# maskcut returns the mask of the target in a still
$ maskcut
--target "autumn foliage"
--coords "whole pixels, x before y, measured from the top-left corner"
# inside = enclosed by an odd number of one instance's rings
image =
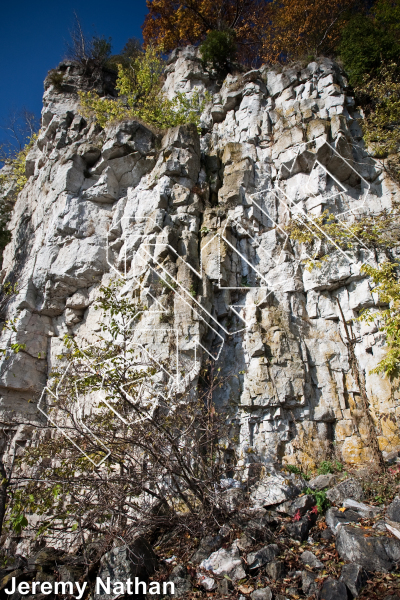
[[[342,28],[352,11],[362,8],[357,0],[274,0],[269,6],[270,14],[270,22],[264,26],[260,54],[264,62],[274,62],[291,59],[334,54],[336,48],[340,40]]]
[[[210,31],[227,29],[235,31],[239,60],[248,63],[285,61],[291,59],[313,55],[329,55],[333,54],[340,40],[341,29],[352,14],[362,9],[362,2],[356,0],[267,0],[147,0],[148,12],[143,27],[144,44],[152,43],[163,47],[164,51],[169,51],[177,47],[202,42]]]
[[[167,52],[177,47],[197,43],[205,39],[207,33],[211,31],[228,29],[234,31],[238,49],[238,59],[245,62],[250,63],[257,61],[262,43],[262,37],[265,26],[269,21],[270,4],[265,0],[147,0],[148,13],[143,26],[144,45],[151,43],[162,47]]]

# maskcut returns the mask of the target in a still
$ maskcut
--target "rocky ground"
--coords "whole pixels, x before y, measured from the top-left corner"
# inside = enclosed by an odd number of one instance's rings
[[[280,472],[268,474],[248,491],[227,485],[223,493],[229,512],[202,521],[183,515],[169,527],[156,527],[146,538],[140,537],[128,547],[117,544],[87,568],[87,560],[95,555],[95,543],[85,549],[86,558],[78,553],[73,555],[51,548],[42,548],[30,557],[12,556],[4,557],[0,590],[0,598],[7,598],[5,591],[13,576],[19,581],[93,581],[96,576],[122,581],[136,577],[148,581],[175,582],[175,598],[235,598],[239,600],[279,600],[303,598],[325,600],[343,600],[357,597],[361,600],[398,600],[400,596],[400,494],[400,466],[393,457],[394,463],[381,473],[352,474],[340,471],[341,465],[325,463],[320,470],[332,470],[305,481],[301,473]],[[97,595],[89,582],[85,597],[111,600],[115,595]],[[13,600],[19,600],[21,594],[12,594]],[[164,597],[148,593],[148,597]]]

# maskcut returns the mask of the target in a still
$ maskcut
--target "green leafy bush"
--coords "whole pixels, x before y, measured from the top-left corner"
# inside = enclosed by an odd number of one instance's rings
[[[11,239],[10,233],[7,228],[11,213],[13,207],[18,195],[22,190],[27,182],[27,178],[25,173],[26,157],[34,142],[37,136],[34,134],[24,148],[13,158],[9,158],[5,159],[5,166],[0,173],[0,257],[4,248]]]
[[[379,77],[371,78],[358,91],[369,97],[371,104],[366,117],[362,125],[365,141],[378,159],[390,155],[392,160],[399,162],[398,158],[400,143],[400,77],[397,71],[398,68],[396,62],[382,68]]]
[[[306,473],[300,468],[295,465],[288,464],[285,467],[288,472],[298,475],[307,481],[310,479],[310,475]]]
[[[203,63],[205,67],[211,66],[217,73],[222,74],[228,72],[236,55],[236,44],[234,31],[228,29],[223,31],[213,30],[209,32],[205,40],[200,47],[200,52],[202,57]]]
[[[62,89],[64,78],[64,73],[61,72],[56,70],[57,69],[53,69],[49,71],[47,78],[57,91],[61,91]]]
[[[305,494],[309,494],[314,496],[316,501],[316,504],[318,509],[318,513],[323,513],[330,507],[330,503],[326,496],[326,492],[324,491],[315,491],[310,488],[305,489]]]
[[[356,13],[343,28],[339,51],[340,55],[350,79],[351,85],[360,85],[366,76],[375,75],[380,71],[382,64],[397,61],[400,53],[400,3],[396,0],[378,0],[369,14]]]
[[[326,460],[321,462],[317,469],[318,476],[319,475],[333,473],[338,472],[342,472],[344,467],[343,468],[343,464],[338,461],[334,461]]]
[[[399,376],[400,372],[400,284],[396,271],[399,263],[392,263],[387,261],[383,263],[376,268],[366,264],[362,266],[362,272],[371,277],[375,286],[374,290],[378,295],[380,303],[385,304],[389,307],[380,311],[378,315],[368,310],[363,311],[359,317],[360,321],[373,322],[378,316],[379,320],[379,330],[385,334],[388,348],[385,356],[370,373],[383,373],[391,379]]]
[[[161,129],[167,128],[182,124],[192,123],[199,127],[200,117],[207,98],[201,99],[198,92],[193,92],[189,99],[184,93],[177,93],[173,99],[169,100],[162,92],[161,76],[164,69],[164,62],[159,52],[156,48],[149,46],[144,53],[140,53],[130,63],[129,68],[118,64],[118,71],[117,88],[119,95],[118,99],[100,98],[93,92],[79,92],[83,116],[94,115],[99,124],[103,127],[113,121],[131,118],[138,118],[147,123]]]

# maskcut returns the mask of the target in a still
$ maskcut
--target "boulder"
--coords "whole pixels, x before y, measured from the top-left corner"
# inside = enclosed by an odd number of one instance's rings
[[[192,590],[192,586],[189,580],[187,571],[183,565],[177,565],[172,571],[169,577],[169,581],[173,582],[175,587],[174,597],[178,598],[183,597]]]
[[[311,568],[320,569],[324,566],[322,562],[318,560],[318,558],[310,551],[305,551],[300,555],[300,560],[306,565],[310,566]]]
[[[275,581],[285,576],[285,567],[284,562],[280,561],[277,561],[273,560],[266,565],[265,570],[266,574],[273,580]]]
[[[23,569],[17,569],[10,572],[1,578],[0,583],[0,596],[4,598],[11,596],[3,592],[4,588],[8,588],[11,584],[13,578],[15,578],[17,586],[21,582],[26,580]]]
[[[214,590],[217,588],[217,584],[215,580],[211,577],[205,576],[200,574],[198,578],[199,585],[201,585],[205,590],[209,592]]]
[[[352,478],[350,478],[343,481],[336,485],[332,488],[328,490],[327,495],[328,500],[334,504],[341,505],[345,499],[352,499],[358,501],[362,500],[363,496],[363,491],[361,486],[359,482]]]
[[[378,507],[370,506],[366,504],[358,502],[352,499],[347,498],[343,502],[343,507],[347,509],[351,509],[352,511],[357,513],[363,518],[373,518],[378,515],[382,510]],[[399,514],[400,517],[400,511]]]
[[[211,553],[221,546],[223,542],[223,538],[219,534],[215,536],[212,535],[206,536],[202,539],[198,548],[191,558],[191,563],[198,564],[205,559],[210,556]]]
[[[239,506],[243,503],[244,499],[244,491],[239,488],[233,488],[225,490],[221,493],[221,503],[228,513],[232,513],[236,511]]]
[[[299,481],[295,482],[288,478],[286,478],[281,475],[270,475],[261,480],[260,482],[255,485],[250,495],[250,500],[255,507],[265,507],[272,506],[276,504],[280,504],[288,500],[293,499],[301,493],[304,483]]]
[[[388,518],[385,523],[385,529],[391,533],[400,540],[400,523],[394,522],[396,521],[390,521]]]
[[[302,571],[302,589],[304,593],[307,596],[312,596],[312,595],[317,593],[318,589],[318,585],[316,581],[315,582],[316,577],[317,576],[308,571]]]
[[[308,514],[297,521],[284,525],[289,536],[296,540],[302,542],[306,540],[308,536],[310,530],[316,522],[317,514]]]
[[[336,537],[336,548],[341,558],[346,561],[353,562],[362,566],[368,571],[387,572],[393,570],[400,559],[400,540],[383,536],[377,536],[373,529],[367,530],[357,528],[349,525],[338,526]]]
[[[389,506],[386,512],[386,517],[391,521],[392,521],[400,523],[400,497],[396,497],[393,501]]]
[[[310,510],[314,507],[316,503],[314,495],[304,495],[292,501],[286,502],[280,505],[276,508],[277,512],[281,512],[289,515],[293,517],[298,514],[302,517]]]
[[[253,600],[272,600],[272,593],[270,588],[268,587],[263,587],[265,588],[260,588],[256,590],[255,590],[250,594],[250,598]]]
[[[362,566],[358,564],[352,563],[349,564],[345,564],[342,568],[340,579],[346,586],[351,593],[353,597],[357,597],[364,586],[366,585],[368,577],[366,572]]]
[[[328,487],[332,486],[336,481],[338,477],[333,474],[324,474],[316,477],[312,479],[307,483],[309,487],[314,490],[321,490]]]
[[[98,575],[105,582],[108,576],[112,584],[117,581],[126,581],[129,577],[132,581],[136,577],[142,580],[153,574],[157,567],[158,562],[151,546],[144,537],[140,536],[129,546],[125,545],[114,548],[101,557]],[[113,593],[107,594],[102,589],[99,594],[93,596],[98,600],[110,600],[114,597]]]
[[[51,547],[47,547],[40,550],[28,559],[28,568],[37,567],[50,567],[56,564],[56,562],[60,562],[61,556],[65,554],[64,550],[58,549]]]
[[[345,585],[342,581],[338,581],[331,578],[328,578],[323,584],[323,585],[318,596],[319,600],[347,600],[348,596],[347,589]]]
[[[239,549],[234,542],[231,547],[227,549],[222,548],[212,554],[200,563],[200,567],[217,575],[226,575],[233,581],[239,580],[245,577],[245,573],[240,555]]]
[[[273,536],[270,527],[275,527],[278,523],[277,514],[273,511],[268,511],[262,508],[250,509],[239,511],[238,512],[234,519],[235,523],[240,527],[246,537],[254,541],[269,541]]]
[[[327,512],[325,517],[326,523],[330,528],[335,535],[336,530],[339,525],[343,525],[351,523],[356,523],[360,521],[362,517],[357,513],[351,510],[347,510],[343,512],[339,511],[339,509],[332,507]]]
[[[273,560],[279,553],[279,547],[275,544],[271,544],[263,548],[262,548],[256,552],[250,553],[247,555],[246,559],[249,569],[252,570],[262,567]]]

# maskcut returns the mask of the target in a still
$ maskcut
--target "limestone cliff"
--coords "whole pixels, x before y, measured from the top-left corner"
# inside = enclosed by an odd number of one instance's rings
[[[370,281],[360,274],[361,263],[383,260],[358,243],[351,252],[338,248],[329,261],[310,271],[304,267],[304,249],[291,243],[284,230],[289,214],[319,215],[327,208],[349,224],[356,214],[374,214],[389,206],[400,193],[364,150],[358,112],[339,66],[326,58],[302,67],[275,69],[265,67],[237,76],[228,75],[221,88],[203,69],[195,48],[174,51],[167,64],[165,90],[171,98],[176,91],[209,90],[213,96],[202,115],[200,135],[194,127],[184,125],[161,134],[136,121],[117,123],[104,130],[80,116],[76,89],[81,85],[72,65],[63,65],[64,79],[61,92],[46,81],[40,136],[26,159],[28,182],[18,198],[10,225],[12,239],[4,253],[2,281],[18,282],[19,293],[8,300],[3,318],[16,318],[16,332],[3,332],[2,347],[18,342],[26,344],[26,349],[3,360],[0,373],[1,409],[5,415],[23,414],[34,420],[44,417],[35,408],[67,333],[91,343],[99,331],[99,314],[93,307],[100,285],[120,273],[125,280],[124,292],[150,308],[134,322],[131,336],[149,352],[171,361],[170,377],[176,382],[182,364],[186,365],[186,379],[195,379],[201,362],[213,357],[225,373],[237,374],[220,393],[218,404],[227,409],[237,434],[230,443],[245,463],[318,459],[329,442],[334,442],[346,461],[356,463],[370,457],[356,418],[361,393],[349,363],[349,349],[339,309],[351,324],[353,346],[384,451],[400,445],[397,435],[398,395],[383,377],[368,374],[385,353],[384,341],[376,326],[358,323],[359,310],[377,305]],[[160,286],[159,274],[171,284]],[[379,421],[383,413],[392,417]]]

